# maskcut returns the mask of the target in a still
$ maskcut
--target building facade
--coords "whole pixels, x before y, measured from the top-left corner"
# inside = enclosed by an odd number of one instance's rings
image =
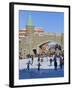
[[[22,59],[27,57],[27,55],[30,55],[28,54],[33,55],[45,53],[49,52],[48,51],[48,42],[49,42],[53,41],[56,42],[62,46],[63,49],[64,45],[64,34],[62,33],[48,32],[44,32],[44,30],[43,29],[39,27],[35,27],[33,24],[31,17],[30,15],[28,21],[28,22],[25,29],[21,30],[19,30],[19,57],[22,58]]]

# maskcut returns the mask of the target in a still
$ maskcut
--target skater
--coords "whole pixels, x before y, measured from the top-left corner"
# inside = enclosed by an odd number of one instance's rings
[[[56,71],[57,69],[57,64],[56,57],[55,55],[54,62],[54,67]]]
[[[43,58],[41,58],[41,62],[43,62]]]
[[[30,70],[30,61],[28,61],[27,66],[27,70]]]
[[[60,69],[62,69],[63,64],[63,60],[61,56],[60,57]]]
[[[43,55],[41,55],[41,62],[43,62]]]
[[[33,54],[31,57],[32,61],[32,65],[33,63],[33,59],[34,61]]]
[[[38,66],[38,71],[40,71],[40,67],[41,65],[39,61]]]
[[[52,66],[52,58],[50,58],[50,66]]]
[[[40,55],[38,55],[38,62],[40,62]]]

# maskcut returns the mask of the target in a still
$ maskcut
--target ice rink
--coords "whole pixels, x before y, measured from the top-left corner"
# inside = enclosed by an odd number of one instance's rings
[[[31,65],[30,63],[30,69],[34,69],[38,68],[38,58],[36,56],[33,61],[33,65],[32,62],[31,58],[25,59],[23,59],[19,60],[19,68],[20,70],[25,69],[27,68],[27,64],[30,60]],[[43,62],[40,62],[41,66],[39,67],[42,69],[54,69],[54,60],[52,61],[52,65],[50,65],[50,58],[48,57],[44,57],[43,60]],[[57,60],[57,68],[59,68],[60,61],[58,57]]]

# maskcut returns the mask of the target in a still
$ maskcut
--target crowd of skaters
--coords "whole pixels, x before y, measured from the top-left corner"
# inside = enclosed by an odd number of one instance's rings
[[[36,55],[38,64],[37,63],[38,71],[40,70],[42,65],[41,66],[41,62],[45,61],[44,60],[44,57],[48,57],[46,59],[50,62],[50,66],[52,66],[53,61],[54,63],[54,69],[57,70],[58,65],[60,69],[62,69],[62,68],[64,64],[64,50],[62,50],[61,46],[57,44],[54,46],[55,52],[52,54],[50,53],[50,57],[48,53],[44,54],[46,53],[42,54],[38,54]],[[31,58],[31,62],[30,59],[27,64],[27,69],[30,70],[30,65],[32,65],[34,61],[34,56],[32,55],[27,55],[28,58]],[[58,64],[57,59],[58,57],[59,60],[59,64]],[[49,50],[50,51],[51,47]]]
[[[54,69],[57,70],[58,65],[57,58],[59,58],[60,65],[59,63],[59,66],[61,70],[64,64],[64,56],[63,55],[59,55],[55,54],[56,55],[51,55],[49,58],[50,66],[52,66],[52,62],[54,62]],[[44,60],[43,56],[41,55],[36,56],[39,58],[37,58],[38,66],[37,64],[38,70],[39,72],[41,68],[40,69],[41,65],[41,62],[45,61]],[[27,64],[27,69],[30,70],[30,65],[32,65],[34,60],[34,56],[32,54],[31,58],[31,62],[30,59]],[[48,57],[47,55],[46,57]],[[48,58],[47,59],[48,61]]]

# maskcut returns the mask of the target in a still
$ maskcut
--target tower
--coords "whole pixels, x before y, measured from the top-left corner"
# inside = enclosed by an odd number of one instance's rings
[[[32,51],[33,47],[33,43],[35,42],[33,42],[34,30],[34,26],[32,20],[31,15],[29,15],[26,27],[26,29],[28,33],[28,41],[29,45],[28,43],[29,50],[28,51],[30,52],[28,52],[31,56],[33,53],[33,49]]]
[[[26,27],[26,31],[27,29],[29,34],[35,33],[34,32],[34,26],[32,20],[31,15],[29,15]]]

